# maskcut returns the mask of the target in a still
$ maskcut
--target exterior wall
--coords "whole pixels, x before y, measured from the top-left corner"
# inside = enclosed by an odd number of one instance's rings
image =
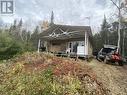
[[[88,49],[88,55],[92,55],[93,49],[92,45],[91,44],[89,40]]]
[[[49,51],[52,52],[65,52],[66,50],[66,43],[62,43],[54,45],[51,43],[50,42]]]
[[[85,33],[85,55],[87,56],[88,55],[92,55],[93,49],[93,48],[89,39],[88,33],[86,31]]]
[[[50,52],[51,45],[50,42],[47,41],[47,45],[46,49],[47,47],[47,52]]]
[[[69,42],[82,41],[84,41],[85,45],[84,43],[85,47],[84,45],[85,49],[84,51],[86,56],[88,55],[92,55],[92,51],[93,49],[91,44],[89,40],[89,36],[88,38],[87,33],[86,31],[86,34],[85,38],[86,36],[85,41],[81,39],[75,39],[71,40],[59,41],[60,40],[56,41],[47,42],[47,51],[52,52],[67,52],[65,51],[69,48],[68,44],[69,46]],[[53,44],[54,43],[56,44]]]
[[[83,55],[84,55],[84,50],[86,50],[81,48],[84,47],[82,48],[86,47],[83,45],[85,45],[85,41],[69,41],[67,45],[68,45],[67,50],[71,50],[67,52],[70,52],[68,53],[75,54],[80,55],[80,54]],[[81,53],[82,53],[83,54],[81,54]]]

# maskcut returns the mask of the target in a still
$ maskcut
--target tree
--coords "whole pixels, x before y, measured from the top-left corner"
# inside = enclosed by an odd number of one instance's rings
[[[41,26],[41,30],[43,30],[43,31],[48,29],[50,24],[49,23],[48,21],[43,21],[40,26]]]
[[[126,53],[127,54],[126,48],[127,46],[126,42],[127,43],[126,33],[127,35],[126,31],[127,33],[127,22],[123,20],[122,19],[122,24],[121,37],[122,38],[121,41],[121,53],[124,57]]]
[[[36,26],[35,30],[34,31],[31,36],[31,42],[33,43],[33,47],[37,50],[38,43],[39,37],[39,26]]]
[[[24,36],[23,34],[24,30],[23,32],[22,29],[23,22],[21,18],[17,27],[18,34],[20,37],[22,41],[24,41],[24,37],[22,36]]]
[[[121,23],[121,28],[122,28],[120,33],[122,34],[120,34],[122,39],[121,38],[120,45],[120,49],[121,53],[123,56],[127,56],[127,22],[124,20],[122,20]],[[117,34],[118,30],[118,28],[119,24],[118,21],[116,21],[111,24],[112,29],[111,27],[109,31],[110,34],[108,38],[110,46],[111,45],[116,45],[117,47],[118,37],[118,32]],[[101,49],[103,45],[103,41],[102,43],[103,37],[101,35],[103,34],[101,32],[103,31],[100,32],[95,34],[94,37],[94,51],[97,51]]]
[[[9,30],[12,35],[13,35],[17,34],[14,32],[16,32],[17,24],[17,20],[14,20],[14,22],[12,26],[11,24],[10,30]]]
[[[50,23],[51,25],[54,24],[54,12],[52,10],[51,17],[51,22]]]
[[[118,40],[117,45],[118,47],[117,52],[121,53],[119,52],[122,52],[119,50],[121,50],[120,46],[121,48],[120,44],[121,45],[120,41],[121,43],[121,27],[122,29],[121,24],[122,17],[123,15],[122,16],[123,11],[122,13],[123,10],[126,11],[125,8],[126,10],[126,0],[119,0],[116,2],[112,1],[114,0],[109,0],[114,4],[114,7],[115,5],[118,10],[118,24],[119,22],[118,29]],[[118,5],[117,3],[118,1]]]
[[[109,31],[110,27],[110,26],[107,21],[105,15],[104,18],[101,28],[101,32],[100,33],[102,41],[100,42],[103,44],[109,44],[109,39],[110,29]]]
[[[7,59],[8,59],[14,56],[15,55],[23,52],[23,49],[20,43],[13,38],[9,33],[8,31],[4,32],[1,32],[0,35],[0,60]]]
[[[102,40],[100,33],[96,33],[93,38],[94,43],[93,41],[93,47],[94,51],[99,51],[102,47],[103,46],[101,42]]]
[[[110,27],[111,27],[108,23],[105,16],[104,15],[104,19],[103,22],[101,26],[101,31],[100,32],[95,34],[93,38],[94,40],[94,46],[93,44],[94,48],[93,46],[94,50],[94,51],[98,51],[102,48],[104,44],[110,44],[110,36],[111,32],[110,31]]]

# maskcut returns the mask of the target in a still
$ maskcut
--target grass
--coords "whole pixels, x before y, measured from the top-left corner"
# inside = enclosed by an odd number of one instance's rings
[[[11,59],[11,61],[9,64],[5,63],[0,65],[0,95],[105,95],[106,91],[103,87],[103,86],[99,84],[94,73],[91,70],[91,69],[86,66],[83,66],[76,62],[72,59],[59,58],[49,54],[44,54],[30,53],[26,53],[14,59]],[[96,88],[95,86],[96,84]]]

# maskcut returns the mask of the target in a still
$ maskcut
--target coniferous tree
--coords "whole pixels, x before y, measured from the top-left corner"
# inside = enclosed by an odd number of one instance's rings
[[[39,37],[39,27],[37,25],[32,35],[31,36],[31,41],[33,42],[33,46],[36,50],[37,48]]]
[[[109,40],[110,30],[110,26],[107,21],[105,15],[104,18],[101,28],[101,32],[100,33],[102,41],[101,40],[102,45],[105,44],[109,44]]]
[[[24,36],[22,29],[23,23],[21,18],[17,27],[18,34],[22,41],[24,41],[25,40],[23,36]]]

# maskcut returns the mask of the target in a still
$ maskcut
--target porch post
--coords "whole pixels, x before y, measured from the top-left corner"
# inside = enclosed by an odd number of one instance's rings
[[[39,54],[40,50],[40,40],[39,38],[38,45],[38,49],[37,51]]]
[[[86,31],[85,33],[85,56],[89,55],[88,54],[88,35]]]
[[[44,43],[44,47],[46,47],[46,52],[48,52],[48,42],[46,40]]]

